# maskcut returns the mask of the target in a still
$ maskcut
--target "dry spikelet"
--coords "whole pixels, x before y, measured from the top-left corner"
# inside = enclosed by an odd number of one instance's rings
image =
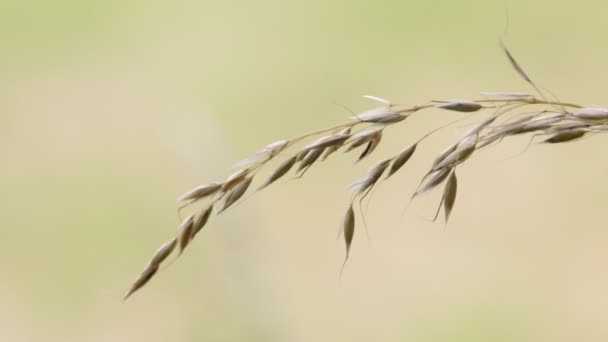
[[[350,185],[348,188],[352,190],[356,195],[360,195],[375,184],[380,178],[390,163],[392,159],[384,159],[376,163],[371,167],[363,178]]]
[[[371,140],[367,143],[366,147],[363,152],[359,156],[357,161],[360,161],[371,154],[374,151],[381,141],[382,137],[382,131],[378,131],[377,133],[372,136]]]
[[[458,143],[456,143],[451,145],[441,152],[435,159],[432,166],[432,169],[436,169],[437,165],[443,161],[444,159],[458,148]]]
[[[360,120],[367,123],[383,124],[386,125],[396,123],[402,121],[407,118],[407,115],[398,114],[394,113],[387,113],[385,114],[377,117],[364,120]]]
[[[330,146],[339,145],[345,142],[350,136],[349,134],[336,134],[332,135],[326,136],[320,138],[314,142],[304,147],[301,151],[309,151],[315,149],[323,149]]]
[[[258,191],[268,186],[286,174],[295,164],[297,160],[297,156],[293,156],[288,159],[284,161],[274,169],[270,175],[258,189]]]
[[[395,113],[392,112],[389,107],[378,107],[355,115],[351,118],[358,120],[362,122],[373,123]]]
[[[158,271],[159,265],[149,265],[146,268],[132,285],[122,299],[124,300],[128,299],[131,295],[143,287],[156,273]]]
[[[213,205],[209,205],[206,210],[200,212],[195,218],[193,223],[193,227],[191,231],[190,240],[192,240],[200,230],[204,227],[213,211]]]
[[[525,72],[523,69],[515,59],[506,46],[502,40],[499,42],[501,43],[501,47],[506,55],[512,66],[521,77],[535,88],[537,88],[536,86]]]
[[[170,241],[166,242],[157,249],[157,250],[149,262],[150,265],[159,265],[172,253],[175,248],[177,244],[177,238],[176,240],[175,238]]]
[[[238,169],[251,167],[252,166],[261,163],[266,160],[269,159],[272,153],[270,150],[261,150],[241,160],[233,165],[233,168]]]
[[[341,147],[343,146],[344,142],[337,144],[335,144],[326,148],[322,156],[321,157],[321,161],[323,161],[327,159],[327,158]],[[351,127],[348,127],[339,132],[339,134],[345,135],[349,135],[350,136],[351,131]]]
[[[445,167],[432,171],[425,176],[422,183],[412,197],[413,198],[434,188],[443,182],[453,169],[450,167]]]
[[[253,177],[247,177],[235,185],[233,189],[228,192],[223,204],[221,208],[218,212],[218,214],[226,210],[227,209],[242,197],[248,188],[252,181]]]
[[[564,131],[557,133],[543,141],[545,143],[559,143],[571,141],[582,137],[587,133],[587,130],[583,129],[577,129],[573,130],[570,130]]]
[[[453,100],[439,101],[434,101],[437,102],[434,106],[437,108],[461,112],[474,112],[479,110],[484,107],[479,104],[475,102],[469,100],[451,99]]]
[[[233,166],[236,168],[246,168],[250,166],[254,165],[269,159],[277,154],[283,150],[287,146],[289,142],[286,140],[279,140],[265,146],[262,150],[255,153],[240,161]]]
[[[174,238],[160,246],[146,266],[144,270],[132,285],[122,299],[125,300],[142,287],[152,278],[157,271],[161,263],[172,253],[175,248],[177,244],[177,239]]]
[[[571,114],[580,119],[594,121],[601,121],[608,120],[608,108],[586,107],[588,108],[582,108],[575,111]]]
[[[283,140],[279,140],[267,145],[264,149],[265,150],[270,151],[272,155],[275,155],[282,151],[282,150],[286,148],[290,141],[286,140],[282,139]]]
[[[444,206],[445,220],[447,224],[451,213],[454,206],[457,192],[457,179],[455,169],[449,177],[444,190],[444,203],[443,201]]]
[[[238,184],[248,175],[249,171],[249,169],[243,169],[236,172],[227,178],[227,180],[223,183],[221,187],[221,191],[225,193],[232,189],[232,188]]]
[[[541,95],[542,100],[526,93],[504,92],[490,92],[481,94],[493,98],[475,101],[465,100],[436,101],[415,106],[395,105],[384,99],[372,96],[365,97],[382,103],[382,107],[374,108],[356,115],[351,121],[298,136],[292,139],[276,141],[238,163],[240,170],[232,174],[222,183],[213,183],[200,186],[180,196],[179,200],[191,200],[186,206],[197,200],[211,196],[212,200],[207,207],[190,216],[181,224],[176,237],[162,245],[155,253],[142,272],[126,293],[125,299],[145,285],[157,272],[161,264],[176,250],[181,254],[195,236],[206,224],[215,209],[220,213],[241,199],[249,188],[255,174],[278,154],[295,144],[313,137],[318,138],[277,166],[259,188],[264,188],[282,177],[299,162],[299,177],[320,158],[326,158],[344,145],[347,152],[365,145],[359,160],[371,154],[381,141],[384,127],[402,121],[414,113],[431,108],[437,108],[461,112],[475,112],[487,108],[496,108],[494,113],[470,128],[459,141],[451,145],[437,156],[430,171],[424,176],[412,198],[435,188],[447,180],[437,214],[443,209],[447,223],[454,208],[458,187],[455,169],[459,164],[464,162],[478,149],[508,137],[531,132],[545,137],[544,143],[561,143],[584,137],[588,133],[608,133],[608,108],[586,107],[558,100],[547,100],[501,41],[503,50],[515,71]],[[416,151],[417,143],[408,147],[392,158],[382,160],[373,165],[363,177],[349,187],[355,192],[343,220],[340,233],[344,235],[346,254],[342,270],[348,259],[355,232],[355,217],[352,202],[358,198],[360,203],[386,171],[388,178],[402,168]],[[535,111],[518,112],[501,124],[494,124],[495,120],[524,106],[535,107]],[[444,127],[449,125],[443,125],[425,135],[422,139]],[[362,129],[358,131],[351,135],[351,129]],[[489,103],[485,108],[481,103]]]
[[[441,169],[450,166],[454,166],[463,162],[471,156],[475,150],[478,139],[477,135],[473,136],[470,136],[460,143],[458,145],[456,149],[448,155],[435,166],[434,165],[433,170]]]
[[[185,218],[178,229],[179,254],[182,254],[184,249],[186,248],[189,243],[191,239],[192,233],[194,227],[193,222],[194,224],[194,215],[190,215],[186,218]]]
[[[343,222],[343,230],[345,245],[346,252],[344,262],[342,268],[343,269],[349,257],[350,253],[350,249],[354,237],[355,229],[355,219],[354,212],[352,204],[351,204],[348,209],[344,217]]]
[[[221,188],[222,184],[218,183],[210,183],[212,184],[207,184],[199,186],[188,192],[179,197],[178,200],[179,201],[193,200],[196,201],[214,194]]]
[[[400,152],[393,160],[390,168],[387,174],[386,178],[388,178],[400,169],[411,157],[414,153],[416,149],[417,145],[417,143],[408,147]]]
[[[382,128],[372,128],[374,129],[369,129],[357,132],[358,133],[353,134],[349,143],[349,147],[347,148],[345,152],[348,152],[371,141],[374,137],[382,132]]]
[[[322,153],[324,149],[313,149],[308,151],[302,159],[299,166],[297,171],[299,172],[311,166],[315,163]]]
[[[549,114],[540,116],[535,118],[531,120],[527,123],[511,131],[513,135],[522,134],[532,132],[545,130],[551,128],[553,124],[557,123],[565,118],[565,113],[551,113]]]
[[[552,134],[566,131],[577,130],[584,130],[590,127],[589,123],[583,122],[570,122],[568,123],[560,124],[552,126],[552,127],[545,132],[548,134]]]

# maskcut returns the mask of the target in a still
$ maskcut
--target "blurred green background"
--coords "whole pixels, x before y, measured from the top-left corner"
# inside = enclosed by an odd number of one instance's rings
[[[0,341],[470,341],[608,341],[608,298],[606,205],[608,158],[604,152],[607,138],[601,136],[562,146],[536,146],[515,159],[528,140],[514,139],[478,155],[459,171],[459,196],[450,226],[426,222],[438,199],[434,194],[415,203],[405,216],[400,214],[433,157],[465,128],[456,126],[428,141],[404,170],[376,191],[367,216],[371,240],[359,229],[343,277],[337,279],[345,248],[334,238],[349,197],[344,187],[360,176],[374,159],[396,152],[433,127],[452,119],[456,113],[427,111],[390,130],[372,161],[352,167],[352,157],[338,156],[313,168],[302,181],[278,184],[211,221],[186,254],[125,303],[120,298],[156,248],[173,234],[178,223],[175,197],[198,184],[226,177],[233,162],[275,140],[344,121],[350,114],[336,103],[360,111],[375,105],[359,96],[372,93],[398,103],[419,104],[437,98],[476,98],[479,91],[530,91],[508,65],[497,43],[506,23],[504,1],[265,1],[7,0],[0,2],[0,208]],[[508,45],[531,76],[565,100],[605,106],[607,7],[604,1],[509,1]]]

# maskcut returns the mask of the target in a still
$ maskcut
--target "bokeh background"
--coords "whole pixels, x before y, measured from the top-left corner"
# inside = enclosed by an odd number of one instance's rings
[[[178,224],[175,197],[196,185],[225,178],[234,162],[274,140],[345,121],[350,114],[339,105],[359,111],[376,105],[359,97],[370,93],[399,103],[418,104],[437,98],[476,98],[479,91],[531,91],[510,68],[497,43],[506,22],[504,1],[279,1],[7,0],[0,2],[0,279],[0,341],[405,341],[608,341],[608,232],[605,212],[608,201],[606,138],[599,136],[563,146],[536,146],[516,157],[528,141],[516,138],[476,156],[459,171],[459,196],[450,225],[428,223],[438,200],[437,193],[420,199],[402,216],[403,208],[435,154],[466,128],[456,124],[425,143],[407,167],[376,191],[368,211],[369,241],[359,225],[350,260],[341,279],[337,278],[344,255],[343,243],[335,238],[349,196],[344,187],[361,175],[373,159],[396,152],[432,128],[460,115],[451,112],[425,111],[390,130],[371,160],[353,167],[353,156],[339,155],[313,168],[301,181],[277,184],[211,221],[188,251],[126,303],[120,299],[158,245],[173,235]],[[606,105],[606,5],[604,1],[509,1],[508,45],[531,76],[563,99],[591,105]]]

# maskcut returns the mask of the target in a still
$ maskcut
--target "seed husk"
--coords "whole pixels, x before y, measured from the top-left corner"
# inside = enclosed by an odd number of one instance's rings
[[[177,242],[175,238],[170,241],[166,242],[158,248],[154,255],[149,262],[149,264],[154,265],[160,265],[172,252],[176,246]]]
[[[194,215],[189,215],[181,224],[178,230],[179,254],[181,255],[189,243],[191,239],[192,233],[194,227],[193,223],[194,223]]]
[[[266,146],[264,150],[270,150],[272,155],[275,155],[281,151],[288,145],[289,141],[287,140],[282,139],[274,142]]]
[[[322,161],[326,160],[329,156],[335,152],[341,147],[344,145],[344,141],[343,143],[335,144],[326,148],[325,149],[322,156],[321,157],[321,161]],[[348,127],[339,132],[339,134],[349,135],[350,136],[351,131],[351,127]]]
[[[315,149],[323,149],[330,146],[339,145],[343,143],[351,136],[348,134],[335,134],[333,135],[325,136],[320,138],[314,142],[304,147],[301,151],[307,151]]]
[[[299,172],[311,166],[319,158],[323,151],[323,149],[311,149],[313,150],[309,150],[301,161],[297,171]]]
[[[400,114],[394,113],[384,113],[383,115],[379,115],[375,117],[366,119],[365,120],[361,120],[362,122],[380,124],[391,124],[396,123],[402,121],[407,118],[407,115]]]
[[[608,120],[608,108],[589,107],[585,108],[582,108],[575,111],[571,114],[579,118],[584,120],[597,121],[601,121]]]
[[[387,178],[388,178],[400,169],[411,157],[414,153],[416,149],[417,145],[417,143],[406,148],[399,153],[393,160],[390,168],[386,177]]]
[[[352,190],[355,194],[360,195],[375,184],[379,179],[382,175],[390,163],[392,159],[386,159],[378,162],[371,167],[363,178],[352,184],[348,188]]]
[[[432,169],[436,169],[437,165],[442,162],[445,158],[453,152],[455,151],[458,146],[458,143],[455,143],[444,150],[436,157],[433,163],[432,168]]]
[[[236,168],[246,168],[264,161],[269,159],[273,157],[277,154],[281,152],[287,146],[289,142],[288,140],[279,140],[269,144],[259,151],[255,153],[240,161],[233,166]]]
[[[371,109],[361,113],[355,115],[351,118],[358,120],[362,122],[373,122],[385,118],[387,115],[396,114],[391,111],[389,107],[379,107],[377,108]]]
[[[547,133],[551,134],[566,131],[584,129],[588,128],[590,126],[589,123],[581,122],[572,122],[568,123],[562,124],[552,126],[547,132]]]
[[[206,224],[213,210],[213,205],[209,205],[206,210],[202,211],[198,214],[194,220],[193,225],[191,232],[190,240],[192,240],[196,235]]]
[[[219,183],[211,183],[209,184],[201,185],[186,193],[179,197],[178,200],[179,201],[193,200],[196,201],[214,194],[223,186]]]
[[[370,129],[358,132],[352,135],[349,147],[347,148],[345,152],[348,152],[355,148],[367,143],[371,140],[377,135],[382,133],[382,128],[377,128],[373,129]]]
[[[554,135],[545,140],[544,139],[544,143],[559,143],[571,141],[580,138],[586,134],[588,130],[582,129],[575,129],[577,130],[564,131],[557,133]]]
[[[248,174],[249,173],[249,169],[243,169],[236,172],[227,178],[227,180],[222,184],[221,189],[223,192],[227,192],[242,181]]]
[[[452,170],[452,167],[445,167],[440,169],[432,171],[424,177],[422,183],[412,197],[413,198],[434,188],[440,184],[445,180]]]
[[[525,72],[523,69],[515,59],[506,46],[502,40],[501,41],[501,47],[509,60],[512,66],[521,77],[535,88],[537,88],[536,86]]]
[[[382,137],[382,131],[378,131],[371,139],[367,144],[366,148],[364,150],[360,155],[357,161],[360,161],[371,154],[374,151],[381,141]]]
[[[352,204],[351,204],[348,209],[345,215],[343,222],[343,229],[345,245],[346,250],[345,259],[342,268],[343,269],[349,257],[351,247],[355,231],[355,221],[354,212]]]
[[[474,112],[480,110],[483,106],[475,102],[467,100],[459,100],[455,99],[453,100],[442,101],[433,105],[437,108],[461,112]]]
[[[448,155],[440,162],[435,166],[434,165],[433,170],[441,169],[450,166],[454,166],[463,162],[471,156],[475,150],[478,139],[477,136],[473,136],[466,139],[458,145],[456,149]]]
[[[288,159],[284,161],[274,169],[270,175],[265,181],[258,189],[258,191],[268,186],[286,174],[293,166],[296,162],[298,156],[293,156]]]
[[[218,210],[218,214],[226,210],[227,209],[242,197],[248,188],[252,181],[253,177],[247,177],[237,184],[234,187],[227,195],[226,199],[224,201],[223,205],[219,211]]]
[[[127,299],[134,293],[143,287],[155,274],[158,271],[159,265],[148,265],[146,268],[132,285],[123,298],[123,301]]]
[[[451,213],[454,206],[457,192],[457,180],[456,173],[457,172],[453,171],[448,179],[444,192],[444,203],[443,201],[444,206],[445,220],[447,224]]]

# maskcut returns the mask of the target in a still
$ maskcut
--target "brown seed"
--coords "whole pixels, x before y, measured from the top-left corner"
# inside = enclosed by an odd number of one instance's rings
[[[457,172],[453,171],[448,179],[444,192],[444,203],[443,201],[444,206],[445,220],[447,224],[451,213],[454,206],[457,192],[457,180],[456,173]]]
[[[343,222],[343,228],[346,252],[344,263],[345,264],[349,257],[350,249],[353,239],[355,231],[355,222],[354,211],[351,203],[345,215]]]
[[[416,150],[417,144],[413,144],[400,152],[393,160],[393,161],[389,170],[386,178],[388,178],[396,172],[409,160]]]
[[[283,162],[274,169],[270,175],[266,180],[258,189],[259,190],[263,189],[282,177],[291,169],[296,162],[298,156],[293,156]]]
[[[587,130],[583,129],[579,129],[577,130],[573,130],[560,132],[556,134],[545,140],[544,139],[544,143],[560,143],[574,140],[580,138],[586,134]]]

